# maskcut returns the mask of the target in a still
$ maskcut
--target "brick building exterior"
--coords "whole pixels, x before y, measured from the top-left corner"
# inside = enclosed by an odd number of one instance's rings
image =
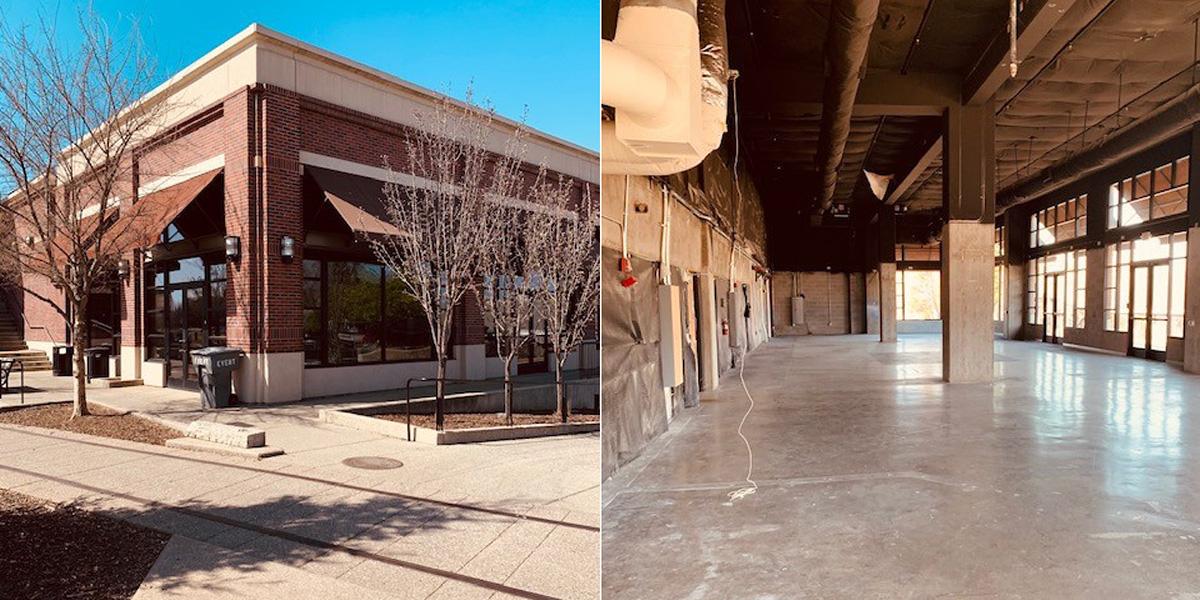
[[[112,294],[112,335],[96,334],[117,347],[112,361],[123,379],[141,379],[148,385],[189,387],[195,383],[185,351],[202,345],[228,345],[244,349],[247,355],[234,384],[242,401],[260,403],[396,388],[406,377],[433,376],[436,364],[425,352],[412,307],[345,220],[324,201],[331,184],[379,190],[385,177],[382,156],[402,165],[404,128],[414,126],[413,111],[431,105],[431,92],[254,24],[150,93],[144,102],[167,101],[179,107],[161,142],[148,144],[135,154],[130,199],[172,205],[173,217],[159,237],[129,255],[130,274]],[[502,366],[485,349],[486,326],[477,303],[460,306],[448,377],[473,379],[500,376]],[[527,158],[598,192],[598,154],[533,131]],[[66,322],[47,305],[27,294],[23,301],[25,335],[32,348],[46,349],[65,340]],[[232,236],[239,240],[239,257],[226,260],[225,241]],[[281,256],[283,238],[295,239],[295,258]],[[544,368],[545,354],[527,357],[526,369]]]

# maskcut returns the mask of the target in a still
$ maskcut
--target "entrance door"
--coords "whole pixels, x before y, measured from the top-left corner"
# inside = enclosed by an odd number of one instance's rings
[[[539,373],[547,372],[548,368],[547,347],[547,334],[544,320],[531,318],[529,325],[534,335],[532,339],[518,352],[517,359],[518,374]]]
[[[1058,273],[1045,275],[1044,321],[1043,341],[1057,344],[1062,342],[1065,333],[1067,289],[1066,282],[1066,277],[1064,273]]]
[[[200,282],[169,287],[167,295],[169,320],[167,363],[168,385],[172,387],[198,388],[195,371],[190,359],[190,351],[206,346],[206,335],[208,328],[204,284]]]
[[[1132,294],[1130,301],[1130,346],[1129,353],[1134,356],[1156,360],[1165,360],[1168,335],[1169,321],[1168,301],[1170,273],[1168,262],[1161,262],[1133,265]]]

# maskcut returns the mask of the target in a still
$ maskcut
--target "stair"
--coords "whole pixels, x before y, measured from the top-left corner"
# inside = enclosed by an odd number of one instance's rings
[[[49,357],[43,352],[29,349],[23,337],[23,332],[8,307],[3,295],[0,293],[0,358],[6,358],[19,359],[25,371],[50,371],[52,367]]]

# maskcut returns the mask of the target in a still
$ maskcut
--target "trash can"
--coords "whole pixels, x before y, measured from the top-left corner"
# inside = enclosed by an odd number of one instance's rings
[[[192,361],[196,369],[201,392],[202,406],[206,408],[228,408],[232,389],[232,374],[238,367],[244,352],[238,348],[226,347],[206,347],[190,352]]]
[[[52,374],[55,376],[71,376],[73,373],[73,346],[55,346],[52,351]]]
[[[93,347],[85,349],[85,353],[86,373],[88,382],[91,382],[92,378],[105,378],[109,377],[109,359],[112,351],[107,347]]]

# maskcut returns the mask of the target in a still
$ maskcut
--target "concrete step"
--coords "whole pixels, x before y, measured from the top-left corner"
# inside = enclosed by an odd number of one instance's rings
[[[92,383],[99,387],[108,388],[119,388],[139,386],[143,385],[143,380],[137,379],[126,380],[115,377],[108,377],[110,378],[94,379]]]

